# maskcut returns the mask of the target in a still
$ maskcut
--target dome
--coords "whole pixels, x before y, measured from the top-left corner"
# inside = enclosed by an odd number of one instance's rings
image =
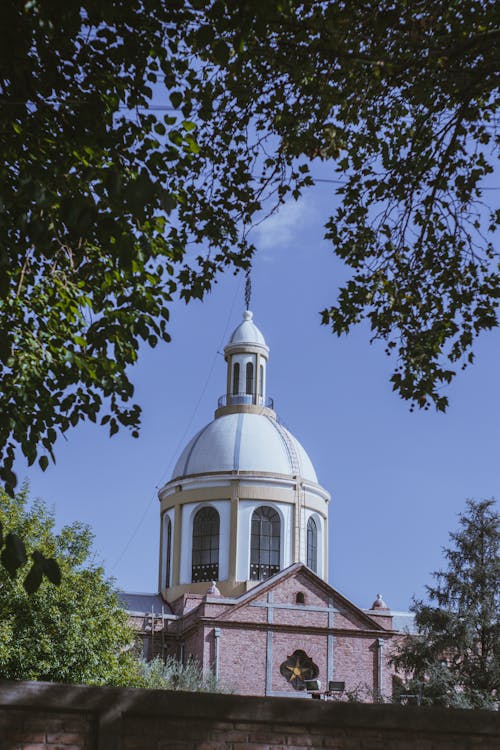
[[[256,344],[266,346],[266,342],[262,333],[253,322],[253,313],[247,309],[243,314],[243,321],[233,332],[229,340],[229,345],[234,344]]]
[[[314,483],[318,482],[314,468],[306,452],[299,442],[280,424],[273,418],[265,414],[245,413],[234,413],[218,417],[207,425],[191,440],[182,453],[174,468],[172,480],[186,475],[233,471],[268,472],[291,476],[298,475]]]

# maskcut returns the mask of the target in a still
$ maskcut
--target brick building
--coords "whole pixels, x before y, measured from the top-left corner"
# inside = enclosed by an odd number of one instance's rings
[[[411,621],[408,615],[390,612],[379,595],[369,610],[360,609],[327,584],[328,558],[328,515],[329,493],[320,485],[311,461],[301,444],[277,419],[272,399],[267,396],[267,370],[269,349],[249,310],[244,312],[243,321],[234,331],[224,351],[227,364],[226,394],[220,398],[213,420],[191,439],[179,458],[169,481],[159,490],[161,531],[158,595],[122,593],[123,601],[143,641],[147,659],[157,654],[197,658],[205,669],[213,669],[221,681],[241,694],[306,696],[306,680],[320,680],[324,689],[333,688],[339,697],[354,693],[368,701],[391,693],[393,674],[388,660],[394,639]]]

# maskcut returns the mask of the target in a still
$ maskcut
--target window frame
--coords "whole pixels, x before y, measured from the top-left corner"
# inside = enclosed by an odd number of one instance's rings
[[[312,515],[308,517],[307,526],[306,557],[306,564],[316,575],[318,571],[318,524]]]
[[[195,583],[215,580],[218,581],[219,577],[220,547],[220,513],[212,506],[203,506],[196,511],[193,518],[191,538],[192,542],[191,551],[191,582]]]
[[[254,509],[251,517],[250,530],[250,561],[249,576],[250,580],[265,580],[281,570],[281,530],[282,522],[279,512],[270,505],[261,505]]]

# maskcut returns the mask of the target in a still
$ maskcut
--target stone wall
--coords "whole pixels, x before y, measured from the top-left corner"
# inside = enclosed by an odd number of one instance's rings
[[[500,750],[500,715],[494,712],[453,710],[395,706],[340,703],[284,698],[267,698],[226,695],[173,693],[157,691],[71,686],[26,682],[0,682],[0,750],[329,750]]]

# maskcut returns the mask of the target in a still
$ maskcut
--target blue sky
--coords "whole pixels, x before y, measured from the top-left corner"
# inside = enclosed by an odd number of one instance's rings
[[[254,240],[259,250],[254,263],[252,310],[271,350],[268,389],[281,419],[308,451],[321,483],[333,495],[330,507],[330,583],[362,608],[370,605],[379,591],[392,609],[406,610],[413,595],[422,596],[431,572],[443,565],[441,548],[446,545],[467,498],[500,497],[498,462],[500,442],[499,331],[487,334],[476,344],[477,363],[460,375],[448,390],[451,404],[447,413],[409,412],[409,405],[393,394],[389,380],[393,365],[382,344],[369,345],[368,327],[361,326],[340,340],[320,324],[319,311],[335,301],[336,289],[348,275],[323,238],[322,226],[335,201],[333,186],[319,184],[297,203],[292,202],[255,230]],[[221,352],[233,328],[240,323],[243,306],[243,279],[227,274],[202,303],[176,303],[172,310],[172,342],[144,352],[132,373],[137,400],[143,407],[143,426],[138,441],[123,432],[110,439],[106,430],[90,424],[77,427],[56,445],[57,463],[45,471],[18,463],[18,476],[29,480],[32,496],[41,497],[54,507],[59,525],[79,519],[90,524],[96,536],[96,555],[120,587],[131,591],[156,591],[158,571],[159,507],[156,488],[166,481],[181,450],[193,434],[212,418],[218,397],[225,391],[225,364]]]

